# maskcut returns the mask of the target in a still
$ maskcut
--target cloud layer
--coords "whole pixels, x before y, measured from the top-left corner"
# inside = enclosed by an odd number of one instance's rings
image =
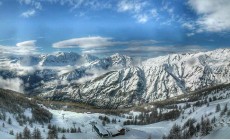
[[[3,79],[0,75],[0,88],[8,89],[23,93],[24,91],[24,84],[22,80],[18,78],[7,79]]]
[[[15,45],[17,46],[4,46],[0,45],[0,52],[1,52],[0,54],[3,55],[28,55],[37,54],[38,52],[36,45],[36,40],[30,40],[28,41],[20,42]]]
[[[28,18],[35,15],[36,11],[33,9],[26,11],[21,14],[22,17]]]
[[[97,48],[101,48],[115,46],[123,45],[126,46],[136,46],[150,44],[154,44],[158,42],[154,40],[143,40],[137,41],[139,40],[125,41],[119,41],[112,39],[114,38],[106,37],[97,36],[93,36],[91,37],[84,37],[71,39],[58,42],[52,44],[54,45],[51,45],[55,48],[79,48],[86,49]]]
[[[117,11],[120,12],[127,12],[131,14],[139,23],[145,23],[150,20],[150,19],[155,18],[158,16],[158,13],[156,9],[152,7],[153,8],[146,8],[150,5],[148,1],[135,0],[129,1],[131,0],[120,0],[117,5]]]
[[[214,32],[229,31],[230,29],[230,1],[228,0],[189,0],[188,4],[192,7],[199,16],[198,21],[197,19],[196,23],[199,28],[198,32],[208,31],[209,32]]]
[[[96,36],[94,37],[87,37],[77,38],[61,41],[53,44],[53,47],[56,48],[82,48],[87,49],[91,48],[102,47],[112,46],[117,43],[113,42],[111,38]]]

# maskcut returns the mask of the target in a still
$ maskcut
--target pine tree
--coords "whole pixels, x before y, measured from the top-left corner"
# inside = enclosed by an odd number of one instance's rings
[[[41,139],[42,137],[41,138],[41,133],[39,129],[38,128],[34,128],[32,135],[32,138],[35,139]]]
[[[217,104],[216,108],[216,112],[219,112],[221,109],[220,104]]]
[[[203,117],[202,115],[201,122],[201,128],[200,132],[201,130],[201,135],[205,135],[205,131],[206,127],[205,129],[206,125],[205,127],[205,122],[203,118]]]
[[[66,133],[66,129],[63,127],[61,131],[62,133]]]
[[[224,108],[223,112],[227,112],[228,109],[227,102]]]
[[[206,123],[207,129],[206,130],[206,134],[209,134],[210,131],[212,131],[212,128],[209,118],[206,119]]]
[[[28,126],[26,126],[23,131],[23,139],[31,139],[31,133],[29,129],[26,127]]]
[[[80,133],[81,133],[81,130],[79,126],[77,132]]]
[[[215,116],[214,116],[211,121],[211,123],[215,123],[216,121],[216,120]]]
[[[50,124],[48,124],[48,129],[51,129],[52,125]]]
[[[3,115],[2,118],[3,116],[3,121],[6,121],[6,115],[5,111],[2,115]]]
[[[197,123],[196,126],[196,132],[199,132],[200,130],[200,123]]]
[[[23,137],[22,138],[22,133],[21,132],[16,134],[16,139],[22,139]]]
[[[207,118],[207,119],[202,121],[201,124],[201,135],[205,136],[205,135],[209,134],[209,133],[212,129],[212,128],[209,118]]]
[[[10,126],[12,123],[12,122],[11,118],[8,118],[8,121],[7,121]]]
[[[23,135],[20,131],[19,135],[19,139],[22,139],[23,137]]]
[[[196,133],[196,129],[193,124],[190,123],[188,131],[189,133],[190,138],[191,137]]]
[[[182,128],[178,125],[176,124],[175,123],[169,133],[168,137],[166,138],[171,139],[178,139],[182,138],[181,129]]]
[[[48,134],[47,140],[48,139],[58,139],[58,133],[55,125],[54,127],[53,125],[52,129],[49,129]]]
[[[184,130],[182,134],[182,138],[185,139],[189,139],[190,137],[189,138],[189,134],[188,130]]]
[[[15,135],[14,134],[13,130],[10,130],[9,134],[11,135]]]
[[[65,135],[63,134],[61,138],[62,139],[66,139]]]

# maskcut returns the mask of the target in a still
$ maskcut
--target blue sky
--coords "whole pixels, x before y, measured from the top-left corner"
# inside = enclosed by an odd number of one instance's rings
[[[19,54],[48,53],[59,51],[74,51],[80,53],[87,53],[97,55],[109,55],[115,53],[120,53],[135,56],[153,57],[170,53],[199,51],[202,50],[210,50],[218,48],[228,48],[230,44],[230,0],[0,0],[0,50],[2,54],[13,53]]]

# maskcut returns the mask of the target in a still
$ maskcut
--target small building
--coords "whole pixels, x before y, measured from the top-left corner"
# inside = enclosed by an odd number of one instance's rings
[[[103,138],[104,137],[111,137],[111,136],[113,137],[121,135],[125,135],[126,129],[122,127],[119,125],[115,125],[108,127],[105,126],[105,127],[101,125],[96,123],[97,122],[90,122],[91,126],[92,124],[92,129],[96,131],[94,132],[97,132],[98,135]]]
[[[117,129],[113,128],[109,128],[107,129],[111,137],[112,136],[113,137],[121,135],[120,134],[120,133]]]
[[[125,135],[125,130],[126,132],[125,128],[121,127],[120,125],[116,125],[115,127],[118,131],[120,135]]]
[[[97,132],[100,137],[109,137],[109,132],[101,125],[96,124],[94,125],[93,126],[94,130]]]
[[[113,137],[121,135],[125,135],[125,129],[122,127],[118,125],[113,126],[115,127],[110,127],[106,129],[109,133],[111,137],[112,136]]]

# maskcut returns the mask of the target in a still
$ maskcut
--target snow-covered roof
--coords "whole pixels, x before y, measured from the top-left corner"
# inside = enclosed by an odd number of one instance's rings
[[[95,127],[98,128],[99,132],[102,134],[108,134],[108,133],[104,127],[98,124],[96,124]]]
[[[124,129],[123,127],[119,125],[115,125],[115,129],[119,130]]]

